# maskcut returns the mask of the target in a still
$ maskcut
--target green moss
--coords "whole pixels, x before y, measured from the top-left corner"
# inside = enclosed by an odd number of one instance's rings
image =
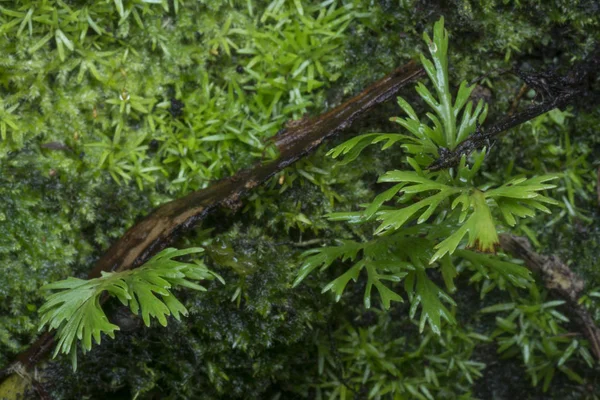
[[[359,1],[327,6],[273,3],[268,7],[256,5],[250,8],[224,3],[209,12],[199,3],[180,5],[177,0],[169,6],[135,1],[119,2],[97,2],[91,5],[50,2],[40,7],[24,2],[2,12],[3,24],[2,33],[15,39],[4,43],[3,53],[10,54],[2,67],[13,72],[4,74],[2,156],[25,145],[58,140],[74,147],[76,153],[86,150],[86,167],[106,169],[118,183],[135,181],[141,190],[146,185],[159,185],[174,193],[205,187],[212,181],[232,173],[261,155],[264,139],[273,135],[286,120],[297,118],[322,103],[322,87],[337,79],[344,62],[339,52],[343,45],[346,27],[358,16],[367,17]]]
[[[115,187],[109,178],[81,168],[82,162],[56,159],[39,151],[22,150],[3,161],[0,174],[0,196],[3,200],[0,219],[0,254],[3,278],[0,282],[0,313],[2,321],[0,325],[0,363],[7,363],[10,359],[10,355],[24,348],[36,334],[37,309],[43,300],[38,290],[42,285],[73,275],[85,277],[96,256],[124,232],[125,228],[132,224],[137,217],[150,210],[153,196],[130,187]],[[107,190],[113,191],[107,199]]]
[[[155,3],[134,0],[21,2],[3,3],[0,11],[0,187],[0,261],[4,278],[0,281],[0,367],[35,338],[41,285],[72,275],[83,277],[106,248],[140,217],[159,204],[209,184],[263,157],[264,140],[276,133],[287,120],[325,111],[424,50],[420,34],[443,14],[450,33],[450,81],[471,80],[515,62],[522,68],[539,68],[567,65],[589,53],[600,37],[597,4],[583,1],[374,1],[174,1]],[[224,213],[207,221],[203,229],[215,228],[212,235],[234,251],[224,259],[206,259],[228,282],[202,295],[181,291],[192,316],[180,324],[123,332],[80,358],[80,369],[73,375],[68,360],[51,361],[43,384],[58,398],[151,398],[158,395],[167,398],[311,398],[345,392],[350,399],[377,392],[386,398],[382,388],[402,382],[411,383],[420,396],[439,398],[487,398],[489,393],[533,398],[542,396],[542,385],[532,389],[521,356],[498,362],[496,345],[483,339],[495,329],[493,315],[477,313],[483,307],[515,300],[531,301],[525,293],[491,291],[480,301],[490,282],[462,282],[456,308],[457,328],[441,327],[446,336],[419,335],[402,304],[388,312],[364,310],[362,303],[364,287],[359,283],[336,304],[319,290],[348,266],[341,264],[291,290],[305,242],[314,239],[331,245],[337,239],[369,240],[371,230],[331,223],[322,216],[328,212],[356,210],[381,190],[374,178],[400,161],[401,153],[366,150],[356,165],[337,167],[322,151],[287,170],[249,197],[243,214],[233,217]],[[594,189],[599,112],[574,109],[561,125],[551,114],[523,126],[496,143],[490,159],[489,181],[500,180],[513,171],[566,172],[560,187],[551,194],[563,202],[559,212],[525,226],[522,232],[537,239],[540,249],[558,253],[596,287],[598,253]],[[494,73],[479,83],[490,104],[490,120],[506,114],[520,86],[516,76]],[[577,358],[568,364],[586,381],[581,385],[557,374],[548,391],[578,398],[597,395],[586,390],[598,375]],[[354,127],[356,133],[398,131],[387,119],[399,112],[392,103],[375,111]],[[204,231],[178,244],[217,246]],[[469,364],[470,380],[461,366],[446,364],[453,359]],[[395,391],[417,397],[406,385]],[[406,97],[418,109],[424,109],[417,99]],[[542,336],[527,331],[526,335],[536,341]],[[487,364],[477,384],[480,363]],[[519,393],[499,390],[513,385]],[[562,198],[576,207],[572,213]],[[444,278],[431,277],[442,287]]]

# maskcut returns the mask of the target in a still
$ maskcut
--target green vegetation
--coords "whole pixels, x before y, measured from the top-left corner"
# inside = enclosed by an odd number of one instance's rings
[[[174,285],[199,290],[207,290],[202,286],[189,280],[211,280],[215,277],[222,279],[210,271],[201,263],[191,264],[179,262],[172,258],[203,251],[203,249],[192,248],[183,250],[168,248],[159,253],[141,267],[134,270],[115,273],[103,272],[100,278],[85,280],[71,277],[65,280],[46,285],[40,289],[63,291],[49,295],[45,304],[38,310],[41,316],[40,331],[46,326],[56,330],[58,341],[54,354],[63,353],[71,355],[74,371],[77,367],[77,340],[81,340],[83,353],[92,350],[92,336],[98,345],[101,341],[101,335],[106,334],[114,339],[114,331],[121,329],[117,325],[110,323],[100,303],[100,297],[105,292],[118,299],[123,305],[128,306],[134,315],[141,313],[145,326],[150,327],[150,317],[156,318],[163,327],[167,325],[167,317],[172,315],[176,320],[180,320],[180,314],[187,315],[187,309],[169,291]]]
[[[464,155],[456,170],[432,172],[425,169],[439,156],[440,149],[453,149],[475,132],[477,123],[482,124],[488,111],[481,99],[473,112],[473,103],[468,100],[474,87],[462,81],[455,101],[449,91],[447,60],[448,36],[442,19],[435,24],[433,42],[425,32],[424,39],[428,43],[433,62],[424,57],[420,58],[438,94],[437,100],[421,82],[415,89],[436,114],[426,113],[433,126],[422,123],[411,106],[402,97],[397,101],[409,118],[392,118],[414,136],[395,134],[369,134],[357,136],[328,152],[335,158],[342,154],[348,155],[343,164],[355,159],[366,145],[383,142],[382,151],[400,142],[406,156],[406,163],[413,171],[393,170],[380,175],[378,182],[391,182],[396,184],[374,198],[372,203],[363,205],[365,211],[330,214],[329,219],[363,223],[376,218],[380,223],[373,233],[378,237],[365,244],[348,241],[340,248],[328,247],[309,251],[310,256],[301,269],[297,284],[316,268],[326,269],[338,258],[352,261],[360,250],[365,256],[341,276],[327,285],[322,291],[333,290],[338,301],[350,279],[356,281],[363,267],[367,272],[368,278],[365,294],[365,308],[371,307],[370,295],[373,285],[378,291],[385,309],[389,309],[391,301],[402,301],[401,297],[384,285],[381,281],[404,282],[408,296],[412,303],[411,312],[412,317],[418,306],[422,306],[420,329],[421,333],[427,321],[435,333],[441,333],[441,318],[454,323],[454,318],[441,302],[440,298],[451,304],[456,304],[428,278],[426,269],[432,266],[441,270],[448,291],[455,289],[453,278],[457,275],[455,254],[484,269],[489,268],[496,270],[502,277],[521,287],[530,277],[523,267],[465,250],[456,251],[468,233],[467,246],[485,252],[493,252],[499,241],[496,227],[500,224],[491,212],[496,208],[508,226],[515,226],[516,218],[533,217],[536,210],[551,212],[543,203],[556,204],[554,200],[538,192],[556,187],[544,183],[557,177],[545,176],[528,179],[521,177],[512,178],[498,187],[493,188],[484,180],[476,186],[477,175],[487,153],[485,149],[472,155],[472,166],[468,166]],[[404,205],[400,209],[383,205],[392,201]],[[411,220],[416,220],[416,226],[405,227]]]
[[[493,121],[509,112],[522,84],[516,76],[496,73],[514,64],[526,70],[563,69],[588,55],[600,38],[600,23],[594,2],[482,1],[460,0],[442,3],[343,0],[305,1],[43,1],[20,0],[0,3],[0,199],[0,368],[35,339],[43,316],[44,286],[71,277],[83,278],[112,242],[153,207],[208,185],[260,159],[277,156],[267,142],[287,121],[324,112],[399,65],[426,53],[442,32],[430,29],[443,14],[449,34],[447,70],[438,43],[431,59],[434,78],[419,85],[419,93],[403,90],[401,103],[379,108],[353,128],[354,139],[343,138],[284,171],[249,196],[241,213],[232,216],[223,211],[173,246],[204,249],[203,263],[227,282],[203,281],[207,291],[177,290],[178,301],[188,310],[188,318],[146,328],[127,308],[126,317],[138,327],[129,331],[116,317],[122,310],[119,301],[107,301],[103,313],[122,330],[78,358],[77,372],[62,354],[38,370],[37,379],[54,398],[378,398],[460,399],[479,398],[598,398],[598,368],[564,306],[516,261],[502,254],[490,255],[469,247],[492,248],[498,233],[506,230],[529,237],[539,252],[556,253],[585,278],[588,289],[583,301],[598,321],[597,297],[600,232],[595,191],[600,113],[594,105],[550,112],[515,129],[452,171],[430,173],[423,168],[438,156],[438,146],[451,149],[476,129],[476,119]],[[538,100],[533,92],[526,92],[516,107]],[[477,85],[453,85],[483,77]],[[301,270],[302,282],[291,288]],[[485,230],[474,223],[485,218]],[[420,40],[425,31],[434,41]],[[171,295],[156,300],[165,305]]]

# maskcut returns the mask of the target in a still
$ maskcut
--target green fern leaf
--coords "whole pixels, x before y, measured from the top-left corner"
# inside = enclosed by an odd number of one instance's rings
[[[405,288],[408,293],[412,293],[410,313],[411,318],[415,317],[418,307],[421,306],[422,310],[419,324],[420,332],[423,332],[426,323],[428,323],[434,333],[440,335],[441,329],[442,319],[452,324],[457,323],[451,313],[442,302],[442,299],[451,305],[455,305],[454,301],[442,290],[433,283],[427,276],[424,269],[419,269],[410,274],[405,280]]]
[[[495,189],[492,189],[485,192],[485,198],[494,199],[500,210],[506,222],[509,226],[513,226],[517,223],[515,216],[520,218],[531,217],[535,215],[535,209],[549,214],[550,211],[543,203],[555,205],[559,204],[557,201],[541,194],[540,191],[555,188],[557,185],[545,183],[551,180],[557,179],[558,175],[546,175],[527,179],[523,177],[518,177]]]
[[[478,125],[484,122],[489,109],[481,100],[475,106],[470,100],[474,87],[462,82],[453,100],[448,77],[448,35],[442,17],[434,26],[432,40],[426,32],[424,36],[431,58],[421,55],[421,61],[434,89],[430,90],[424,83],[417,83],[416,91],[431,110],[422,119],[405,99],[398,97],[398,104],[406,116],[391,118],[409,134],[372,133],[353,138],[327,153],[335,158],[344,155],[343,164],[352,161],[369,145],[384,142],[383,151],[399,142],[406,155],[406,163],[412,171],[390,171],[380,176],[378,183],[395,183],[362,207],[364,211],[332,213],[327,216],[331,221],[346,221],[356,224],[376,219],[380,224],[374,232],[379,237],[363,244],[353,242],[347,247],[316,249],[305,253],[305,261],[296,280],[295,286],[316,268],[327,269],[336,258],[354,261],[353,265],[326,286],[323,291],[331,291],[339,301],[351,279],[356,281],[363,271],[367,276],[364,301],[366,307],[371,306],[371,292],[376,289],[385,308],[402,299],[385,281],[398,282],[402,279],[411,304],[411,317],[421,305],[420,329],[429,324],[434,332],[439,334],[443,320],[454,322],[453,316],[442,302],[453,304],[452,299],[426,276],[426,268],[435,263],[441,272],[447,289],[452,292],[456,289],[453,281],[458,273],[452,254],[457,255],[476,271],[477,279],[493,277],[487,287],[508,282],[517,287],[526,287],[531,278],[525,268],[490,255],[464,250],[465,245],[483,252],[494,252],[499,240],[497,229],[500,214],[508,225],[514,226],[519,218],[533,217],[537,211],[550,212],[547,204],[559,204],[542,193],[554,186],[547,182],[558,177],[551,175],[532,178],[517,177],[499,187],[492,188],[490,183],[477,187],[475,181],[487,154],[487,148],[462,157],[458,166],[449,170],[430,172],[426,167],[444,151],[451,150],[474,134]],[[386,204],[394,200],[398,206]],[[409,237],[410,243],[403,242]]]
[[[465,235],[469,237],[467,245],[471,247],[475,246],[483,251],[494,251],[495,246],[498,242],[498,236],[491,212],[486,202],[485,194],[475,189],[468,198],[473,212],[466,222],[455,232],[435,247],[437,251],[433,256],[430,263],[433,263],[442,257],[447,254],[453,254]],[[460,196],[457,200],[461,199]]]
[[[474,268],[486,278],[490,279],[490,273],[494,273],[501,277],[515,286],[523,288],[527,287],[533,280],[530,270],[520,265],[501,260],[496,257],[467,250],[456,250],[455,255],[468,261]]]
[[[419,215],[417,223],[423,223],[433,214],[441,202],[453,195],[461,192],[462,189],[453,187],[439,183],[411,171],[391,171],[380,177],[379,182],[400,182],[405,185],[397,185],[392,189],[400,191],[408,195],[436,190],[440,192],[430,196],[413,204],[403,208],[395,210],[385,210],[378,213],[377,219],[381,221],[381,225],[377,229],[375,233],[380,234],[389,230],[397,230],[418,213],[422,209],[428,207],[425,211]],[[387,199],[391,193],[386,193]]]
[[[353,241],[342,241],[341,246],[335,246],[312,249],[308,250],[302,254],[304,260],[297,277],[292,286],[295,287],[301,283],[311,272],[320,267],[323,270],[327,269],[335,260],[340,259],[343,261],[348,260],[353,260],[356,258],[357,254],[363,247],[363,245]]]
[[[341,164],[342,165],[348,164],[359,156],[363,149],[370,145],[373,139],[379,135],[375,133],[371,134],[360,135],[353,138],[335,147],[327,152],[327,156],[331,156],[333,158],[337,158],[341,155],[345,156]]]
[[[121,303],[128,306],[135,315],[140,311],[146,327],[150,325],[151,318],[156,318],[162,326],[167,326],[167,316],[172,315],[179,320],[180,315],[187,315],[187,309],[170,293],[174,286],[183,286],[198,290],[206,290],[190,280],[216,279],[223,280],[201,263],[193,264],[176,261],[173,257],[202,252],[202,248],[193,248],[182,250],[167,248],[159,253],[148,262],[138,269],[114,273],[103,273],[100,278],[85,280],[71,277],[61,281],[45,285],[41,290],[59,290],[49,295],[46,302],[39,310],[41,317],[39,330],[47,327],[57,330],[58,344],[53,356],[62,353],[71,354],[74,371],[77,367],[76,352],[76,342],[80,339],[83,352],[91,350],[93,340],[99,345],[103,332],[113,339],[118,326],[110,323],[100,304],[100,296],[105,293],[118,298]]]
[[[395,143],[400,141],[414,139],[405,135],[394,133],[375,133],[371,134],[366,134],[357,136],[341,144],[330,150],[327,155],[337,159],[341,155],[345,157],[340,161],[340,165],[345,165],[356,159],[364,149],[370,145],[385,141],[385,142],[380,150],[385,150],[392,146]]]
[[[343,274],[328,284],[322,289],[322,293],[324,293],[331,290],[334,293],[336,302],[340,300],[343,293],[346,287],[350,280],[356,282],[361,271],[364,266],[364,260],[360,260],[350,268]]]
[[[341,245],[336,247],[328,247],[310,250],[304,253],[305,260],[293,285],[296,286],[312,272],[320,266],[322,271],[327,268],[336,260],[355,260],[360,254],[361,258],[344,273],[329,283],[322,289],[323,293],[330,291],[334,294],[336,301],[340,300],[349,282],[357,280],[363,269],[367,275],[367,282],[364,297],[365,308],[371,308],[371,293],[375,287],[380,297],[381,303],[386,310],[390,307],[392,301],[403,302],[402,297],[387,286],[384,282],[399,282],[407,275],[408,271],[414,270],[415,266],[424,267],[429,259],[431,245],[430,241],[424,238],[415,238],[414,236],[418,229],[410,228],[399,234],[378,238],[362,244],[351,241],[343,241]]]

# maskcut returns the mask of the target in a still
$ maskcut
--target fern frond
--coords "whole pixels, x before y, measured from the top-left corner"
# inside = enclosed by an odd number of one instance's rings
[[[455,254],[462,259],[467,260],[474,269],[486,279],[490,279],[491,275],[493,274],[517,287],[526,288],[533,280],[530,270],[523,266],[487,255],[468,250],[457,250]]]
[[[434,248],[438,251],[433,255],[430,264],[448,254],[452,254],[468,233],[467,247],[475,247],[484,252],[493,251],[498,241],[495,218],[492,213],[493,205],[497,206],[508,225],[513,226],[516,222],[515,217],[530,217],[535,215],[535,209],[547,212],[551,211],[542,203],[557,204],[555,200],[542,195],[540,191],[556,187],[545,182],[558,178],[554,175],[549,175],[527,179],[523,177],[516,178],[497,188],[488,190],[484,192],[473,188],[447,185],[433,180],[412,171],[390,171],[380,177],[379,182],[400,182],[380,195],[367,208],[365,220],[375,213],[381,224],[374,233],[381,234],[391,230],[398,230],[410,220],[417,218],[417,225],[427,221],[436,211],[443,201],[454,198],[451,210],[461,204],[458,229]],[[429,194],[425,198],[402,208],[376,211],[384,202],[390,200],[400,191],[405,196],[417,194]],[[471,178],[483,161],[483,152],[476,155],[476,161],[471,170],[465,167],[461,175],[463,179]],[[431,194],[434,190],[439,193]]]
[[[421,306],[421,313],[419,325],[420,332],[423,332],[425,325],[429,324],[433,332],[439,335],[441,330],[442,319],[452,324],[456,322],[453,315],[442,302],[442,300],[451,305],[456,306],[455,301],[442,290],[432,281],[427,276],[424,268],[420,268],[410,274],[405,280],[405,289],[411,296],[410,318],[415,318],[418,307]]]
[[[558,179],[559,175],[547,175],[528,179],[521,177],[515,178],[503,185],[495,189],[486,191],[486,198],[494,199],[500,210],[506,222],[510,227],[515,226],[516,222],[515,216],[520,218],[531,217],[535,215],[535,209],[550,214],[550,210],[543,203],[555,205],[560,204],[555,200],[543,195],[539,192],[543,190],[553,189],[557,185],[545,183],[551,180]]]
[[[458,166],[449,170],[433,172],[425,168],[446,151],[451,150],[476,132],[477,125],[483,123],[487,115],[487,106],[480,100],[475,107],[470,98],[475,87],[462,81],[454,99],[451,93],[448,75],[448,35],[442,17],[434,26],[433,39],[423,33],[431,58],[421,55],[421,62],[435,90],[430,90],[424,83],[418,83],[415,89],[430,110],[421,118],[404,98],[398,97],[396,101],[406,116],[393,118],[408,134],[372,133],[356,137],[332,149],[328,154],[334,158],[345,156],[341,163],[345,164],[357,158],[368,145],[384,142],[382,151],[400,142],[409,171],[393,170],[380,176],[378,183],[394,183],[369,203],[359,205],[365,210],[327,214],[329,220],[359,224],[375,219],[381,223],[374,232],[378,237],[367,243],[347,242],[338,247],[315,249],[305,253],[305,258],[295,285],[317,268],[326,269],[337,259],[352,261],[352,265],[341,275],[324,287],[323,292],[331,291],[339,301],[351,279],[355,282],[363,271],[367,276],[364,303],[369,308],[372,289],[378,290],[384,308],[390,307],[390,302],[403,300],[392,288],[385,285],[384,281],[403,281],[411,306],[411,318],[421,306],[420,330],[428,323],[434,332],[439,334],[443,320],[453,324],[455,318],[444,303],[454,305],[452,299],[427,276],[426,268],[439,268],[448,292],[456,290],[453,280],[458,273],[453,255],[457,255],[475,270],[477,278],[493,276],[500,287],[506,282],[518,287],[526,286],[531,278],[525,268],[493,256],[463,249],[468,246],[483,252],[494,252],[499,240],[497,228],[500,214],[508,226],[514,226],[518,218],[533,217],[536,211],[550,212],[546,204],[558,204],[555,200],[545,196],[542,191],[554,188],[548,181],[558,178],[552,175],[530,178],[519,177],[493,189],[490,182],[477,187],[476,178],[488,153],[486,148],[462,157]]]
[[[347,240],[349,241],[342,241],[341,246],[334,246],[312,249],[308,250],[301,255],[304,259],[304,260],[297,277],[292,286],[295,287],[301,283],[311,272],[320,267],[322,271],[328,268],[332,263],[338,259],[344,260],[353,260],[356,258],[357,254],[363,247],[363,245],[354,241]]]
[[[474,190],[470,196],[460,196],[457,200],[464,200],[463,205],[469,204],[473,211],[470,216],[464,224],[450,236],[435,246],[436,252],[429,263],[433,263],[442,257],[446,254],[453,254],[456,249],[461,242],[464,236],[468,234],[468,240],[467,245],[470,247],[476,247],[483,251],[488,252],[493,251],[498,241],[498,236],[491,212],[486,202],[485,195],[478,190]],[[456,200],[453,206],[458,203]]]
[[[474,87],[469,87],[466,82],[462,82],[454,102],[452,98],[448,76],[448,60],[447,56],[448,42],[448,34],[444,27],[444,19],[440,18],[434,25],[433,41],[426,32],[423,37],[428,46],[432,59],[430,60],[421,54],[421,61],[426,72],[436,90],[437,98],[422,84],[418,85],[416,90],[427,104],[434,110],[443,126],[443,145],[436,131],[436,142],[441,146],[452,149],[474,132],[477,122],[482,123],[487,113],[487,107],[480,101],[472,113],[472,102],[468,101]],[[457,119],[465,106],[460,126],[457,126]]]
[[[356,159],[364,149],[370,145],[385,141],[380,150],[385,150],[387,149],[397,142],[414,139],[409,136],[395,133],[371,133],[357,136],[335,147],[328,152],[327,155],[337,159],[340,156],[344,156],[339,165],[345,165]]]
[[[422,176],[415,172],[411,171],[397,171],[388,172],[379,178],[379,182],[400,182],[401,184],[393,187],[394,190],[400,191],[407,195],[433,191],[438,191],[438,193],[432,195],[411,205],[399,209],[379,211],[377,219],[382,222],[375,233],[380,234],[389,230],[396,230],[403,226],[406,222],[415,217],[422,209],[428,207],[425,211],[420,214],[417,223],[423,223],[433,214],[441,202],[453,195],[460,193],[463,189],[442,184]]]
[[[442,17],[434,26],[433,41],[426,32],[423,36],[429,48],[431,59],[421,55],[422,64],[435,89],[435,95],[422,83],[418,83],[416,87],[417,92],[423,100],[433,111],[425,114],[429,120],[430,124],[420,120],[412,107],[405,99],[397,97],[398,105],[407,114],[407,118],[395,117],[390,119],[397,123],[413,135],[382,133],[374,133],[357,136],[341,144],[329,151],[327,155],[335,158],[344,155],[341,165],[345,165],[357,158],[367,146],[383,141],[387,143],[382,147],[383,151],[399,141],[405,151],[412,155],[420,165],[429,165],[438,155],[438,147],[453,149],[475,131],[477,124],[482,124],[487,116],[487,105],[480,100],[475,108],[469,98],[475,86],[469,86],[465,80],[461,83],[455,99],[451,95],[448,74],[448,61],[447,57],[448,41],[448,34],[444,27],[444,21]]]
[[[315,249],[310,250],[304,253],[305,260],[296,280],[294,286],[298,285],[309,273],[320,267],[322,271],[327,268],[336,260],[345,261],[354,261],[360,254],[360,259],[341,275],[329,283],[322,289],[323,293],[330,291],[334,294],[336,301],[339,301],[346,287],[350,281],[357,281],[361,271],[365,270],[367,274],[367,283],[364,296],[364,303],[366,308],[371,308],[371,294],[374,287],[378,292],[383,306],[388,310],[392,301],[403,302],[402,297],[384,284],[385,281],[392,282],[400,282],[415,265],[425,265],[430,256],[429,250],[431,245],[427,239],[421,238],[415,238],[411,236],[412,231],[409,230],[400,234],[380,238],[364,243],[359,243],[352,241],[344,241],[342,245]]]
[[[144,265],[134,270],[112,273],[103,272],[101,277],[87,280],[70,277],[64,280],[43,286],[41,290],[59,290],[48,296],[45,304],[39,310],[41,317],[39,331],[47,326],[57,330],[58,344],[53,356],[60,353],[71,354],[74,371],[77,367],[76,352],[77,339],[82,341],[81,346],[84,353],[92,349],[92,339],[99,345],[103,333],[112,338],[119,327],[110,323],[100,304],[100,296],[106,292],[111,296],[117,297],[122,304],[128,306],[135,315],[140,311],[146,327],[150,325],[151,318],[155,318],[165,327],[167,323],[166,317],[171,315],[179,320],[181,315],[187,315],[187,310],[171,293],[172,288],[179,286],[200,290],[207,290],[193,280],[210,280],[216,278],[222,281],[221,277],[210,271],[201,263],[185,263],[173,259],[183,255],[204,252],[200,247],[181,250],[167,248],[159,253]]]

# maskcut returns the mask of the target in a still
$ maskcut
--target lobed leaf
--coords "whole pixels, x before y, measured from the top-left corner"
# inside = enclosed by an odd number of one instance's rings
[[[342,241],[341,246],[335,246],[312,249],[308,250],[301,255],[304,259],[304,260],[297,277],[292,286],[295,287],[301,283],[309,274],[317,268],[321,267],[321,270],[324,270],[330,266],[333,262],[339,258],[343,261],[346,260],[354,260],[357,254],[364,246],[354,241]]]
[[[486,278],[490,278],[488,272],[494,272],[510,283],[517,287],[526,288],[533,280],[530,270],[521,265],[506,261],[502,261],[496,257],[490,257],[489,255],[483,254],[468,250],[456,250],[455,255],[469,261],[473,267],[483,274]]]
[[[144,323],[149,326],[152,318],[157,319],[161,325],[166,326],[168,316],[173,315],[177,320],[181,314],[186,315],[188,310],[172,294],[170,290],[174,286],[182,286],[198,290],[205,289],[191,280],[222,278],[210,271],[202,264],[191,264],[174,260],[175,257],[202,252],[202,248],[193,248],[181,250],[166,248],[138,269],[114,273],[102,273],[101,277],[88,280],[83,280],[71,277],[61,281],[45,285],[41,290],[60,290],[48,296],[46,301],[39,310],[41,316],[39,329],[46,327],[57,330],[58,343],[54,355],[61,353],[71,353],[74,371],[77,367],[76,348],[77,339],[81,341],[84,353],[92,348],[92,338],[99,345],[103,333],[114,339],[114,331],[119,330],[118,326],[110,323],[100,304],[100,296],[105,292],[119,299],[124,305],[128,305],[134,314],[141,312]]]
[[[405,288],[407,292],[412,293],[410,315],[413,319],[420,304],[422,310],[419,324],[420,332],[423,332],[426,323],[428,323],[434,333],[439,335],[441,332],[441,327],[442,319],[452,324],[456,323],[453,316],[440,299],[442,299],[451,305],[455,305],[454,301],[443,291],[434,284],[427,276],[424,269],[419,269],[411,274],[411,279],[405,279]]]
[[[434,247],[438,250],[433,256],[430,262],[431,264],[442,257],[446,254],[453,254],[465,235],[469,234],[467,245],[472,247],[476,246],[479,250],[487,252],[494,251],[495,247],[498,242],[498,237],[492,215],[486,201],[484,193],[477,190],[474,190],[469,197],[470,206],[474,211],[464,224],[450,236]]]
[[[375,133],[371,134],[359,135],[337,146],[329,151],[326,155],[336,158],[343,154],[344,158],[340,163],[340,165],[345,165],[356,159],[367,146],[378,143],[382,141],[386,141],[381,150],[385,150],[390,147],[395,143],[402,140],[412,139],[405,135],[393,133],[388,134],[380,133]]]

